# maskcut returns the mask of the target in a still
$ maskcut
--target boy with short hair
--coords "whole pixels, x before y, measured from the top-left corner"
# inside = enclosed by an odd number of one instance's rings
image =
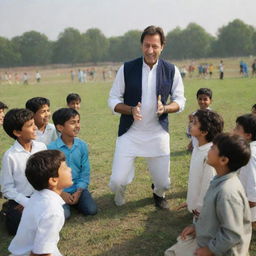
[[[203,204],[203,199],[212,179],[215,175],[215,169],[211,166],[207,164],[207,155],[212,145],[212,141],[214,137],[223,131],[224,122],[221,116],[215,112],[205,109],[203,110],[199,110],[194,114],[191,129],[190,131],[192,136],[193,136],[198,140],[198,144],[193,149],[190,164],[187,197],[187,202],[182,206],[187,206],[189,211],[193,213],[194,217],[194,221],[196,221],[201,211]]]
[[[48,145],[48,149],[57,149],[61,151],[65,154],[67,161],[68,166],[72,169],[72,174],[73,184],[71,187],[64,189],[61,195],[63,199],[66,203],[64,206],[64,211],[66,219],[70,217],[70,206],[75,206],[82,214],[87,215],[95,215],[97,212],[97,207],[95,202],[88,190],[88,186],[90,182],[90,167],[88,153],[88,147],[86,143],[82,140],[76,137],[78,135],[80,128],[80,116],[78,112],[74,109],[70,108],[62,108],[54,112],[53,117],[53,121],[56,128],[62,135],[55,141]]]
[[[80,109],[81,99],[80,95],[76,93],[71,93],[67,96],[66,100],[67,104],[67,106],[70,108],[74,109],[78,111]]]
[[[51,116],[50,107],[50,102],[47,98],[41,97],[36,97],[29,99],[26,103],[26,108],[30,110],[34,113],[34,117],[35,123],[37,127],[36,133],[37,137],[36,140],[44,143],[47,145],[51,142],[57,139],[57,133],[55,128],[54,125],[49,123],[49,120]]]
[[[63,208],[64,202],[60,195],[63,189],[72,185],[71,170],[66,164],[65,159],[65,155],[61,152],[57,150],[45,150],[32,155],[28,160],[25,172],[27,179],[34,188],[36,190],[30,199],[23,212],[20,224],[16,235],[11,242],[8,249],[12,254],[12,256],[31,255],[46,256],[62,256],[57,247],[59,239],[59,233],[64,223],[64,215]]]
[[[254,104],[251,109],[252,114],[256,114],[256,104]]]
[[[4,118],[5,114],[5,110],[8,109],[8,106],[2,102],[0,102],[0,125],[4,124],[3,123]]]
[[[14,145],[8,150],[4,154],[2,162],[1,181],[1,190],[4,197],[8,199],[7,203],[5,204],[6,208],[6,224],[8,232],[13,235],[16,233],[20,220],[24,206],[26,206],[28,199],[34,191],[33,187],[29,183],[25,175],[25,168],[27,160],[31,155],[46,148],[45,144],[40,142],[34,141],[36,137],[36,128],[33,117],[34,113],[27,109],[10,109],[5,116],[3,124],[4,131],[12,138],[15,139]]]
[[[256,224],[256,115],[250,114],[244,114],[246,115],[239,116],[236,120],[236,126],[234,129],[234,133],[243,137],[250,145],[251,151],[251,155],[249,163],[245,166],[240,169],[239,177],[241,182],[244,187],[248,200],[250,206],[251,214],[251,220],[254,227]]]
[[[239,135],[219,134],[213,140],[213,145],[208,153],[208,164],[215,168],[217,174],[212,181],[204,199],[203,207],[198,220],[195,224],[186,227],[182,232],[177,243],[165,252],[165,256],[178,256],[191,255],[205,256],[222,255],[247,256],[251,237],[250,208],[242,185],[237,175],[236,171],[243,166],[247,164],[250,158],[250,145]]]
[[[197,100],[199,107],[199,109],[210,109],[210,105],[212,102],[212,90],[208,88],[200,88],[197,92],[196,94]],[[194,146],[198,143],[196,138],[190,135],[190,128],[193,121],[193,117],[195,113],[194,111],[193,113],[189,115],[189,122],[187,130],[187,136],[192,139],[191,140],[187,147],[188,151],[192,151]]]

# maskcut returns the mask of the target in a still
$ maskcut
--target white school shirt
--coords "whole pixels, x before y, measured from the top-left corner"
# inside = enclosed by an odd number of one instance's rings
[[[156,113],[157,109],[156,84],[156,74],[158,62],[154,65],[152,69],[143,61],[142,72],[142,89],[141,108],[142,120],[135,120],[129,130],[121,136],[117,138],[116,145],[116,149],[122,154],[130,156],[155,157],[170,154],[169,139],[169,133],[164,130],[160,124]],[[108,103],[114,114],[115,113],[114,109],[117,104],[124,102],[123,96],[125,91],[124,72],[124,65],[122,65],[118,71],[117,75],[110,92]],[[175,102],[179,105],[179,112],[184,109],[185,102],[183,82],[178,69],[175,66],[175,73],[171,92],[172,92],[171,100]]]
[[[17,233],[13,239],[10,244],[9,249],[13,256],[27,256],[32,252],[36,254],[51,254],[54,256],[62,256],[57,247],[57,244],[59,240],[59,233],[64,224],[64,213],[63,206],[65,203],[61,197],[56,193],[48,189],[45,189],[40,191],[35,191],[31,198],[30,198],[26,207],[24,208],[22,216],[21,221],[18,228]]]
[[[207,156],[208,152],[212,145],[212,141],[208,143],[201,146],[195,146],[193,149],[190,163],[189,178],[188,182],[187,201],[188,209],[191,213],[194,209],[200,212],[203,205],[203,200],[207,190],[213,177],[215,176],[216,172],[214,168],[207,164]]]
[[[50,144],[51,142],[56,140],[58,138],[56,130],[54,125],[50,123],[48,123],[44,131],[36,130],[36,137],[37,135],[36,141],[42,142],[46,145]]]
[[[251,152],[251,156],[249,161],[247,165],[242,167],[239,172],[239,177],[242,184],[246,193],[248,200],[252,202],[256,202],[256,141],[251,141],[250,144]],[[252,207],[254,208],[249,208],[251,209],[251,213],[252,221],[256,221],[256,207]]]
[[[40,142],[32,141],[32,147],[31,152],[26,151],[18,141],[16,140],[13,146],[8,150],[5,153],[2,160],[1,179],[1,190],[3,194],[7,199],[11,199],[24,206],[28,200],[27,196],[31,196],[34,191],[33,187],[29,183],[25,175],[25,170],[27,161],[30,156],[35,153],[39,151],[47,149],[45,144]]]

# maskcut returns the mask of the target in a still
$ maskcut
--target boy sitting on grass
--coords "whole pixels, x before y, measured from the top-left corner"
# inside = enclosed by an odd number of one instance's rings
[[[50,107],[50,102],[47,98],[39,97],[35,97],[30,99],[26,102],[26,108],[30,110],[34,113],[34,117],[35,123],[37,127],[36,133],[37,137],[36,140],[44,143],[47,145],[51,142],[57,139],[57,133],[55,128],[54,125],[49,123],[49,120],[51,116]]]
[[[20,224],[16,235],[13,239],[8,249],[12,254],[12,256],[62,256],[57,247],[59,239],[59,233],[64,223],[64,213],[63,208],[64,202],[60,195],[63,189],[72,185],[71,170],[66,164],[65,159],[65,155],[61,152],[57,150],[44,150],[31,156],[28,160],[25,172],[28,180],[35,190],[23,212]]]
[[[247,256],[252,232],[251,226],[249,205],[242,185],[237,175],[236,171],[243,166],[247,164],[250,158],[250,145],[239,135],[219,134],[213,140],[213,144],[208,153],[208,164],[215,168],[217,174],[212,181],[208,190],[205,196],[202,210],[196,223],[185,228],[178,239],[178,243],[165,251],[165,256],[190,256],[194,255],[201,256],[227,255],[240,256]]]
[[[4,205],[4,213],[6,216],[6,224],[8,232],[12,235],[15,235],[19,224],[23,209],[34,191],[33,187],[29,183],[25,175],[25,170],[27,159],[33,154],[46,148],[45,144],[40,142],[34,141],[36,137],[36,128],[33,117],[34,113],[27,109],[10,109],[4,117],[3,127],[5,131],[11,138],[15,139],[14,145],[8,150],[5,153],[2,160],[1,183],[1,189],[4,197],[9,200]]]
[[[72,173],[73,185],[65,189],[61,194],[62,197],[65,202],[64,208],[65,218],[69,218],[71,214],[70,210],[70,206],[75,206],[82,214],[87,215],[95,215],[97,212],[97,206],[88,189],[90,181],[90,168],[88,152],[88,147],[86,143],[82,140],[76,137],[80,130],[80,116],[78,112],[74,109],[70,108],[62,108],[54,112],[53,117],[53,121],[57,130],[61,133],[61,136],[55,141],[48,145],[48,149],[57,149],[63,152],[66,157],[67,165],[72,169]]]
[[[250,143],[251,155],[249,163],[245,166],[240,169],[239,177],[241,182],[244,187],[249,202],[251,213],[251,217],[252,225],[256,228],[256,115],[250,114],[239,116],[236,120],[236,126],[234,130],[234,133],[241,136],[245,139]]]

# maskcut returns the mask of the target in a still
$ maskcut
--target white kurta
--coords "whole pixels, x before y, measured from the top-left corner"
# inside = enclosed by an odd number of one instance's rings
[[[157,109],[156,84],[156,72],[158,63],[155,64],[152,69],[143,61],[142,74],[142,89],[141,108],[142,120],[135,120],[129,130],[121,136],[117,138],[116,145],[116,151],[124,155],[129,156],[154,157],[166,155],[170,154],[169,139],[169,133],[164,130],[160,124],[156,113]],[[118,72],[112,88],[110,92],[108,103],[113,112],[116,105],[124,102],[123,95],[125,90],[124,75],[124,66],[121,66]],[[175,102],[179,105],[181,112],[183,109],[185,104],[184,89],[182,79],[178,70],[175,66],[175,73],[173,83],[171,100]]]

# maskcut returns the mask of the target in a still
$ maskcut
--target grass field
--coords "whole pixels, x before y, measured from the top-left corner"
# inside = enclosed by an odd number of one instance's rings
[[[153,204],[152,193],[150,186],[151,182],[143,159],[136,159],[136,176],[132,184],[127,187],[127,204],[121,207],[116,207],[113,202],[113,196],[107,186],[111,172],[111,165],[117,132],[118,121],[119,117],[112,115],[107,106],[107,98],[112,82],[90,82],[86,84],[64,82],[58,83],[58,77],[54,78],[49,81],[44,81],[40,84],[22,85],[0,85],[0,100],[8,104],[9,108],[18,107],[23,107],[27,99],[36,96],[43,96],[50,99],[52,111],[65,106],[65,97],[69,92],[78,92],[82,98],[81,111],[81,131],[79,137],[88,142],[90,150],[91,174],[91,181],[90,190],[97,202],[100,212],[94,217],[85,217],[79,214],[74,210],[71,219],[67,221],[61,232],[59,247],[64,256],[136,256],[157,256],[163,255],[164,250],[174,243],[177,236],[184,226],[191,222],[191,215],[185,210],[177,212],[174,208],[185,200],[190,156],[185,149],[188,142],[185,135],[188,114],[197,109],[195,94],[199,87],[209,87],[214,91],[212,108],[221,114],[225,121],[225,131],[229,131],[235,126],[235,120],[238,115],[250,112],[251,106],[256,103],[256,79],[229,78],[222,81],[217,79],[209,80],[185,79],[185,92],[187,100],[186,108],[182,113],[170,115],[171,131],[171,169],[172,187],[167,194],[167,198],[171,207],[170,211],[156,210]],[[7,234],[1,221],[0,228],[0,256],[8,255],[7,247],[11,239]],[[4,132],[0,127],[0,157],[9,148],[13,141],[6,136]],[[252,242],[250,255],[256,255],[256,233],[254,233]]]

